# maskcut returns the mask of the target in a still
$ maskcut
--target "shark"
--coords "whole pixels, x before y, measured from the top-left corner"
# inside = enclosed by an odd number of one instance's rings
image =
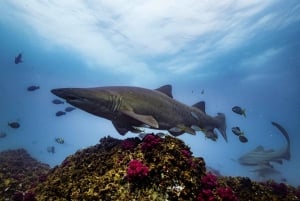
[[[93,115],[110,120],[119,134],[124,135],[128,132],[140,133],[142,128],[148,128],[160,130],[166,130],[175,137],[185,133],[189,133],[195,135],[197,131],[202,131],[207,136],[214,136],[216,128],[219,131],[227,143],[226,126],[226,119],[224,113],[218,113],[213,117],[205,113],[205,102],[201,101],[191,106],[181,103],[173,98],[171,85],[165,85],[154,90],[145,88],[130,86],[108,86],[88,88],[59,88],[50,90],[53,94],[65,100],[70,104]]]
[[[273,166],[270,162],[275,162],[281,164],[283,163],[283,159],[288,160],[290,160],[291,156],[290,149],[290,139],[288,134],[286,130],[279,124],[275,122],[271,122],[271,124],[279,130],[285,138],[287,143],[284,146],[277,150],[270,149],[266,151],[262,145],[257,146],[256,148],[245,154],[241,156],[238,160],[238,161],[241,165],[250,166],[255,166],[268,167],[273,168]]]
[[[281,175],[280,174],[282,173],[274,168],[267,166],[262,166],[256,169],[250,171],[254,173],[260,178],[265,178],[269,176]]]

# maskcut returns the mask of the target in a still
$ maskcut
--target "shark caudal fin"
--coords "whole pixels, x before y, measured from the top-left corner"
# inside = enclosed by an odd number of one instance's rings
[[[219,131],[227,143],[226,125],[226,119],[224,114],[222,113],[218,113],[216,117],[214,117],[214,119],[216,123],[216,127]]]
[[[274,126],[283,134],[287,141],[287,146],[285,154],[283,157],[284,158],[287,160],[290,160],[291,156],[290,149],[290,140],[289,135],[285,129],[279,124],[275,122],[271,122],[272,125]]]

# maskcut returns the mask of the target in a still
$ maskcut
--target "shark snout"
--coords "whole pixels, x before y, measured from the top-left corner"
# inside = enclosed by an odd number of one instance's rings
[[[64,89],[52,89],[51,92],[55,95],[61,98],[66,99],[67,98],[67,94]]]
[[[90,102],[89,99],[81,95],[81,91],[79,89],[69,88],[59,88],[57,89],[52,89],[51,92],[55,95],[61,98],[66,100],[67,102],[71,104],[74,103]]]
[[[59,88],[57,89],[52,89],[51,92],[55,95],[61,98],[66,100],[67,101],[77,100],[81,98],[72,92],[74,91],[70,88]]]

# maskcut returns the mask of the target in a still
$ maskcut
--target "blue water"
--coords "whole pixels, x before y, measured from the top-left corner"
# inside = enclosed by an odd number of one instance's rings
[[[138,86],[153,89],[166,84],[172,84],[174,98],[186,104],[191,105],[201,100],[206,101],[206,112],[212,116],[219,112],[226,113],[228,142],[226,143],[220,134],[216,142],[206,139],[200,131],[196,136],[185,134],[179,137],[190,146],[195,156],[204,156],[207,165],[220,171],[222,175],[241,176],[248,176],[255,180],[272,179],[299,186],[300,177],[298,173],[300,165],[300,134],[300,79],[300,4],[299,0],[279,1],[236,1],[230,0],[222,3],[218,1],[196,2],[189,1],[184,5],[180,2],[142,2],[137,3],[102,1],[98,3],[91,1],[83,3],[8,0],[1,2],[0,11],[0,131],[7,132],[7,137],[0,139],[0,150],[26,148],[33,157],[52,166],[60,164],[64,158],[79,149],[96,144],[101,137],[108,135],[113,137],[124,138],[118,134],[109,121],[92,115],[78,109],[60,117],[55,116],[56,112],[65,108],[68,104],[54,105],[51,101],[56,97],[49,91],[54,88],[69,87],[84,87],[118,85]],[[282,173],[278,175],[271,175],[266,178],[261,178],[251,172],[254,168],[242,166],[236,161],[240,156],[260,145],[277,150],[284,146],[286,141],[277,129],[270,124],[271,120],[280,123],[289,133],[291,141],[291,161],[284,160],[282,164],[273,163],[274,167]],[[242,144],[231,131],[232,126],[239,126],[245,133],[249,141]],[[246,109],[247,118],[234,114],[231,109],[236,104]],[[17,129],[9,128],[7,122],[18,121],[22,127]],[[22,52],[24,62],[16,65],[13,59]],[[39,85],[40,89],[32,92],[26,91],[29,85]],[[64,145],[55,142],[55,137],[62,137],[65,141]],[[47,152],[48,146],[55,146],[55,154]],[[125,137],[132,137],[137,134],[128,133]]]

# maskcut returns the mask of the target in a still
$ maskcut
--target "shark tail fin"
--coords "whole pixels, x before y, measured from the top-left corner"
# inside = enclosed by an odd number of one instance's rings
[[[272,125],[274,126],[283,134],[287,141],[287,147],[284,157],[286,160],[290,160],[291,156],[290,149],[290,140],[289,135],[285,129],[279,124],[275,122],[271,122]]]
[[[224,114],[222,113],[218,113],[216,117],[214,117],[216,123],[216,127],[219,131],[227,143],[226,125],[226,119]]]

